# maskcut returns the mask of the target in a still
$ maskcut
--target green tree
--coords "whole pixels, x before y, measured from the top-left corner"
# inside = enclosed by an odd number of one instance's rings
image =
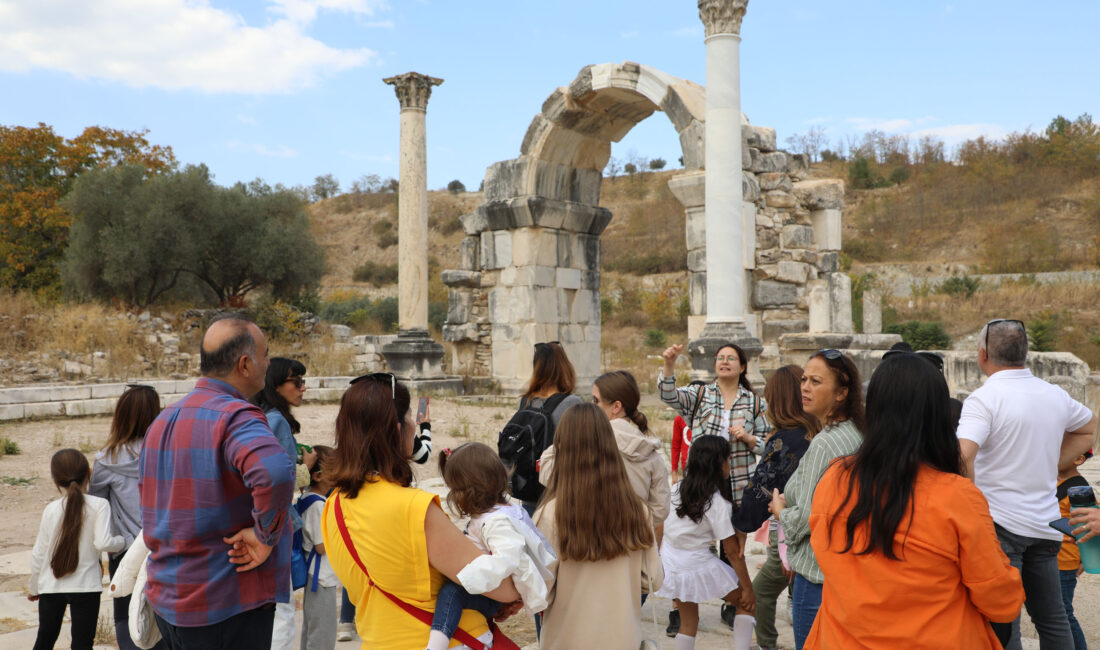
[[[56,134],[50,126],[40,123],[36,127],[0,126],[0,286],[33,289],[48,295],[56,295],[60,286],[58,267],[67,243],[71,216],[58,202],[68,193],[79,175],[91,169],[129,164],[139,165],[148,174],[162,173],[175,167],[175,158],[170,148],[151,145],[145,137],[147,131],[125,131],[99,127],[88,127],[76,138],[68,139]]]
[[[326,174],[316,177],[311,189],[312,191],[312,196],[315,201],[324,200],[336,196],[339,192],[340,187],[337,179],[331,174]]]
[[[655,158],[649,161],[649,169],[656,171],[662,170],[666,166],[667,162],[661,158]]]
[[[447,186],[447,191],[453,194],[461,193],[466,191],[464,184],[460,181],[456,179],[451,181]]]

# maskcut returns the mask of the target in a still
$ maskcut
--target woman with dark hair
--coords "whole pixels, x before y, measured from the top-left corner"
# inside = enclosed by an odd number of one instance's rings
[[[518,410],[531,409],[540,409],[546,412],[555,428],[566,410],[573,405],[581,403],[581,398],[573,394],[576,387],[576,377],[575,370],[559,341],[535,343],[534,349],[532,375],[519,403]],[[533,515],[538,499],[522,501],[528,513]],[[547,448],[553,444],[553,438],[546,441]],[[542,486],[536,486],[541,495]],[[540,483],[546,482],[540,478]]]
[[[864,418],[860,375],[853,361],[839,351],[830,349],[816,352],[809,358],[801,378],[801,397],[804,411],[825,425],[810,443],[797,468],[789,478],[783,494],[773,488],[770,509],[782,527],[788,547],[787,556],[791,568],[795,573],[793,584],[793,623],[796,649],[801,650],[820,605],[824,577],[816,561],[810,542],[809,516],[815,489],[822,475],[834,459],[854,453],[861,443]]]
[[[883,360],[872,376],[868,390],[866,435],[857,453],[832,464],[817,486],[810,517],[812,545],[826,579],[821,607],[805,647],[891,649],[913,645],[934,648],[1000,649],[1000,644],[988,621],[1009,622],[1016,617],[1025,598],[1020,576],[1002,551],[986,501],[980,490],[961,474],[959,443],[954,433],[947,384],[935,368],[915,354],[899,354]]]
[[[412,487],[413,474],[409,462],[416,432],[408,389],[389,373],[376,373],[355,379],[342,397],[335,427],[336,450],[324,470],[336,488],[326,503],[322,524],[325,548],[334,570],[356,607],[356,624],[365,648],[403,650],[426,647],[437,594],[446,577],[455,582],[460,571],[481,553],[447,517],[437,495]],[[465,610],[455,637],[470,647],[481,647],[493,636],[484,616],[472,610]],[[510,577],[485,596],[507,604],[503,614],[512,614],[520,608],[519,596]]]
[[[549,604],[543,614],[540,647],[544,650],[592,648],[635,650],[642,642],[640,593],[659,589],[663,575],[646,505],[633,490],[607,416],[595,404],[581,404],[569,409],[563,416],[555,434],[556,468],[533,520],[557,552],[557,561],[549,567],[554,576],[549,583]]]
[[[740,506],[733,514],[733,526],[740,532],[747,534],[757,530],[771,516],[768,509],[773,489],[783,491],[821,425],[817,418],[803,410],[800,387],[803,369],[796,365],[789,365],[780,368],[769,378],[765,386],[764,395],[768,405],[766,417],[777,430],[767,441],[763,454],[744,493]],[[788,587],[789,581],[784,572],[779,552],[779,534],[777,521],[771,517],[768,536],[769,544],[767,559],[753,580],[752,585],[757,598],[756,616],[756,638],[761,650],[770,650],[777,647],[778,634],[775,625],[775,610],[777,597]]]
[[[267,371],[264,388],[253,400],[266,414],[269,427],[292,461],[296,463],[297,475],[296,488],[303,488],[309,485],[309,470],[315,460],[315,453],[311,450],[300,453],[294,436],[300,432],[301,426],[291,412],[291,407],[300,407],[306,390],[304,376],[307,368],[300,361],[281,357],[271,357]],[[295,633],[294,611],[295,605],[293,601],[287,603],[277,603],[272,634],[272,650],[290,650]],[[293,504],[287,508],[294,532],[301,530],[303,523],[301,516]]]
[[[96,454],[88,494],[105,499],[110,503],[111,534],[123,537],[125,545],[121,551],[109,556],[109,574],[113,578],[125,553],[141,530],[140,494],[138,488],[140,454],[146,431],[161,410],[160,397],[155,389],[147,385],[128,385],[116,404],[106,445]],[[130,636],[128,625],[130,596],[113,599],[116,640],[121,650],[137,650]]]
[[[623,459],[631,485],[637,495],[646,502],[653,524],[660,526],[669,513],[670,491],[668,470],[660,453],[661,441],[650,434],[646,417],[638,408],[640,400],[640,392],[636,381],[631,373],[622,370],[605,373],[596,379],[592,389],[592,401],[609,419],[615,438],[615,442]],[[555,451],[552,445],[546,449],[540,460],[539,481],[548,485],[554,462]]]

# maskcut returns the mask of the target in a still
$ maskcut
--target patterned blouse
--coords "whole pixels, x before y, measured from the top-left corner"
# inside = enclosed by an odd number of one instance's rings
[[[804,428],[778,430],[767,442],[761,459],[744,491],[740,507],[734,514],[733,523],[738,532],[751,533],[759,528],[770,516],[769,508],[773,488],[783,492],[789,479],[794,472],[810,444],[810,437]]]
[[[765,419],[766,401],[739,385],[737,397],[729,408],[724,404],[721,392],[716,382],[702,386],[694,385],[676,388],[674,377],[664,377],[662,372],[658,377],[658,389],[660,398],[679,413],[691,429],[693,440],[704,435],[722,435],[729,440],[728,432],[722,429],[723,411],[730,412],[729,422],[744,418],[744,430],[757,437],[757,445],[751,448],[746,443],[731,439],[730,478],[734,504],[740,503],[743,491],[750,479],[750,468],[756,461],[756,453],[763,453],[766,437],[773,427]],[[691,415],[695,411],[693,422]],[[700,399],[699,390],[703,391]]]

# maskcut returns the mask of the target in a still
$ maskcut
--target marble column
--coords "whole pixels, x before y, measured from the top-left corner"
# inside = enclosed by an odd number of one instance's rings
[[[428,328],[428,202],[426,176],[426,109],[433,87],[442,83],[442,79],[412,72],[382,79],[385,83],[393,85],[400,104],[400,167],[398,209],[398,244],[399,334],[397,340],[382,346],[390,371],[404,378],[416,380],[442,377],[443,346],[430,338]]]
[[[688,345],[695,376],[713,374],[713,356],[721,342],[731,341],[741,346],[750,358],[759,357],[763,344],[746,329],[746,289],[749,285],[745,264],[740,87],[739,66],[740,27],[749,0],[698,0],[699,15],[705,27],[706,67],[705,176],[706,306],[706,320],[701,334]]]
[[[385,83],[393,85],[400,104],[400,150],[398,248],[399,328],[403,330],[428,330],[428,256],[427,252],[428,206],[426,175],[426,110],[433,86],[441,84],[444,80],[413,72],[383,79]]]

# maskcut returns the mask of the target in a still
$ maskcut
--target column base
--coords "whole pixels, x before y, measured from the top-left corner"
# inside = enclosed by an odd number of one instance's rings
[[[399,331],[397,338],[382,346],[382,352],[389,370],[402,380],[425,380],[446,379],[442,367],[444,352],[443,345],[433,340],[426,329],[408,329]]]
[[[763,350],[762,342],[751,334],[743,323],[707,322],[698,337],[688,342],[687,349],[692,365],[691,375],[692,379],[712,380],[714,376],[714,359],[717,352],[723,344],[732,343],[738,345],[745,353],[749,363],[748,376],[751,383],[762,391],[763,378],[757,365],[753,363],[760,355]]]

